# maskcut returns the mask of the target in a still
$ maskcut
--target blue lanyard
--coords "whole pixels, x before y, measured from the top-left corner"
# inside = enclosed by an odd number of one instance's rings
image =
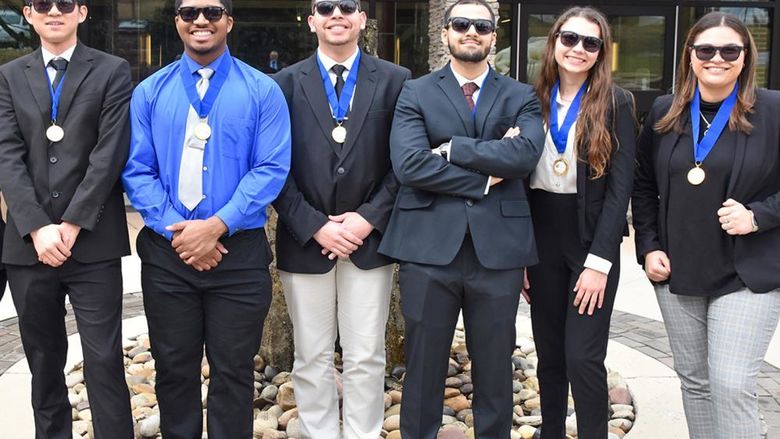
[[[690,105],[695,164],[700,165],[705,159],[711,150],[727,124],[732,110],[736,103],[739,85],[737,83],[729,96],[724,100],[714,118],[709,128],[699,143],[700,123],[700,94],[698,86],[696,87],[693,99]]]
[[[550,131],[551,137],[559,154],[564,154],[569,132],[577,117],[582,97],[587,89],[587,81],[583,83],[571,104],[566,114],[562,125],[559,130],[558,123],[558,112],[556,99],[558,94],[559,86],[559,82],[557,79],[551,91],[550,104]]]
[[[317,55],[317,62],[325,89],[327,99],[331,108],[333,117],[340,123],[344,120],[348,112],[351,100],[355,90],[360,63],[361,53],[359,49],[357,55],[353,63],[343,89],[339,98],[337,97],[334,85],[331,80],[327,71]]]
[[[199,96],[197,90],[197,82],[194,74],[191,73],[187,61],[182,57],[179,68],[185,90],[192,106],[198,114],[201,119],[207,117],[220,91],[227,78],[232,65],[232,59],[228,50],[226,47],[224,57],[217,66],[214,66],[214,73],[209,83],[209,87],[202,100]]]
[[[64,73],[55,91],[50,81],[49,86],[51,98],[51,119],[52,123],[56,122],[58,116],[58,112],[59,102],[65,80],[67,73]],[[48,72],[46,72],[47,76],[48,78]]]

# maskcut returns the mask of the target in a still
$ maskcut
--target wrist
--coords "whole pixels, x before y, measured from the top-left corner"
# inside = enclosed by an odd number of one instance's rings
[[[757,223],[754,212],[752,210],[748,210],[750,217],[752,228],[751,232],[753,233],[758,231],[759,229],[758,223]]]
[[[220,218],[216,216],[211,216],[207,221],[209,224],[214,236],[218,238],[228,233],[229,230],[225,223]]]

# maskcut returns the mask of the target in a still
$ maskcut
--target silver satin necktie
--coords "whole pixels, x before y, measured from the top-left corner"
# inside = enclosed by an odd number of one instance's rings
[[[179,173],[178,188],[178,198],[188,210],[193,210],[203,198],[203,157],[207,140],[198,139],[194,133],[194,129],[201,119],[195,109],[190,105],[185,131],[184,141]],[[214,72],[210,67],[197,70],[201,77],[196,86],[197,92],[202,100],[209,86],[209,81]]]

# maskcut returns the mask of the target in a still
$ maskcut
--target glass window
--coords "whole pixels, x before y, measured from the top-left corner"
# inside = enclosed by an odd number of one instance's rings
[[[0,65],[29,53],[38,45],[36,35],[22,14],[23,0],[0,0]]]
[[[509,3],[501,3],[499,7],[498,27],[497,31],[496,52],[495,56],[493,60],[494,67],[498,73],[505,75],[511,75],[515,72],[511,72],[512,58],[512,33],[514,24],[514,20],[512,14],[512,5]]]
[[[733,14],[743,21],[750,31],[754,39],[758,51],[756,75],[756,84],[760,87],[769,87],[769,63],[772,35],[772,9],[751,7],[747,8],[729,7],[688,7],[680,9],[680,34],[678,42],[678,54],[684,43],[688,32],[695,22],[707,13],[713,11],[721,11]]]
[[[419,77],[429,72],[428,58],[429,48],[429,6],[427,1],[403,2],[378,1],[375,6],[379,35],[378,55],[382,58],[404,66],[411,70],[414,77]]]

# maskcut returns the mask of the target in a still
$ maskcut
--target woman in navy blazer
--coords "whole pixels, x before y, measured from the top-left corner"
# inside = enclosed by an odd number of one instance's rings
[[[691,29],[685,42],[674,94],[657,98],[648,116],[638,144],[638,164],[632,202],[637,255],[656,291],[673,352],[675,369],[681,379],[684,406],[691,439],[758,438],[761,432],[755,380],[780,315],[780,120],[780,93],[756,88],[754,78],[758,53],[746,25],[730,14],[715,12],[703,16]]]

